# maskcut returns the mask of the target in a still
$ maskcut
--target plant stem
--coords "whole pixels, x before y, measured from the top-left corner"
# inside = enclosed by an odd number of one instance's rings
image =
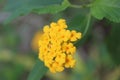
[[[78,8],[83,8],[83,6],[81,5],[73,5],[73,4],[69,7]]]
[[[78,5],[70,4],[70,7],[75,8],[83,8],[90,7],[92,5],[90,4]]]
[[[91,15],[89,12],[88,16],[87,25],[86,23],[85,31],[83,33],[83,38],[85,36],[87,32],[90,25]]]

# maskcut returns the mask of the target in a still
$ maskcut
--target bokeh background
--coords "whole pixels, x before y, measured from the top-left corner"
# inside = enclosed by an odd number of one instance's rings
[[[67,24],[70,26],[80,26],[78,25],[85,22],[80,21],[84,18],[80,16],[87,14],[87,10],[81,9],[82,10],[72,8],[68,8],[67,10],[60,12],[56,14],[42,14],[40,15],[33,13],[23,16],[21,16],[15,19],[8,24],[4,24],[4,23],[11,14],[10,10],[9,12],[4,11],[4,7],[7,6],[6,1],[7,0],[0,0],[0,80],[26,80],[36,61],[38,52],[38,48],[37,43],[40,38],[42,34],[42,27],[47,24],[48,24],[52,21],[55,21],[60,18],[64,18],[67,20]],[[96,20],[96,19],[92,17],[92,21],[90,23],[90,28],[87,33],[85,37],[80,41],[79,45],[77,45],[77,50],[75,58],[76,58],[77,62],[76,66],[72,69],[67,69],[61,73],[53,74],[48,71],[43,77],[42,80],[120,80],[120,24],[118,23],[114,23],[106,19],[101,20]],[[81,0],[81,3],[79,0],[70,0],[71,3],[76,4],[86,3],[89,1],[87,0]]]

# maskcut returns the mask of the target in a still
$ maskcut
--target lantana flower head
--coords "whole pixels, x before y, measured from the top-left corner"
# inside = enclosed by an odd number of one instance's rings
[[[63,71],[66,68],[73,68],[75,64],[76,60],[75,62],[74,56],[73,58],[75,51],[76,53],[76,48],[73,43],[74,42],[81,38],[81,33],[79,32],[74,31],[76,30],[69,31],[71,30],[67,30],[67,25],[65,20],[64,19],[60,19],[56,22],[53,22],[49,25],[44,26],[43,31],[44,32],[41,39],[39,41],[39,59],[43,61],[46,67],[48,67],[50,71],[54,73]]]

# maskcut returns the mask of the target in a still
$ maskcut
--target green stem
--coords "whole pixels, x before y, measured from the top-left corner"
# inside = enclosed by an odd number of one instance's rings
[[[75,8],[83,8],[83,6],[81,5],[75,5],[71,4],[70,7]]]
[[[91,6],[91,4],[77,5],[71,4],[70,3],[70,7],[75,8],[86,8]]]
[[[91,18],[91,14],[88,14],[88,18],[87,23],[85,29],[85,31],[83,33],[83,38],[85,36],[88,30],[90,23]]]

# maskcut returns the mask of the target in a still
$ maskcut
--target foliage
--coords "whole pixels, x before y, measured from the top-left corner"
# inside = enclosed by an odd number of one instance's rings
[[[111,0],[113,1],[109,0],[96,0],[92,3],[91,7],[91,11],[92,15],[98,19],[103,19],[104,17],[112,21],[116,22],[120,22],[120,17],[119,19],[120,15],[119,13],[120,11],[120,1],[118,0]]]
[[[46,72],[48,69],[45,67],[44,66],[42,62],[38,60],[37,61],[34,67],[32,72],[31,73],[28,78],[28,80],[39,80],[41,77],[42,79],[42,77]]]
[[[7,5],[5,8],[6,11],[11,11],[12,12],[11,16],[7,19],[5,23],[8,23],[15,18],[21,15],[26,15],[31,12],[34,12],[39,14],[48,13],[56,13],[65,9],[69,6],[69,4],[67,0],[63,1],[64,0],[51,0],[53,1],[47,0],[42,1],[44,0],[33,0],[35,1],[31,0],[25,0],[27,1],[21,0],[18,1],[14,0],[8,0],[6,5]]]
[[[114,60],[114,61],[118,66],[120,63],[120,56],[119,58],[120,54],[120,37],[118,37],[120,33],[120,29],[119,26],[120,24],[112,24],[112,27],[111,32],[108,38],[107,45],[109,51]]]

